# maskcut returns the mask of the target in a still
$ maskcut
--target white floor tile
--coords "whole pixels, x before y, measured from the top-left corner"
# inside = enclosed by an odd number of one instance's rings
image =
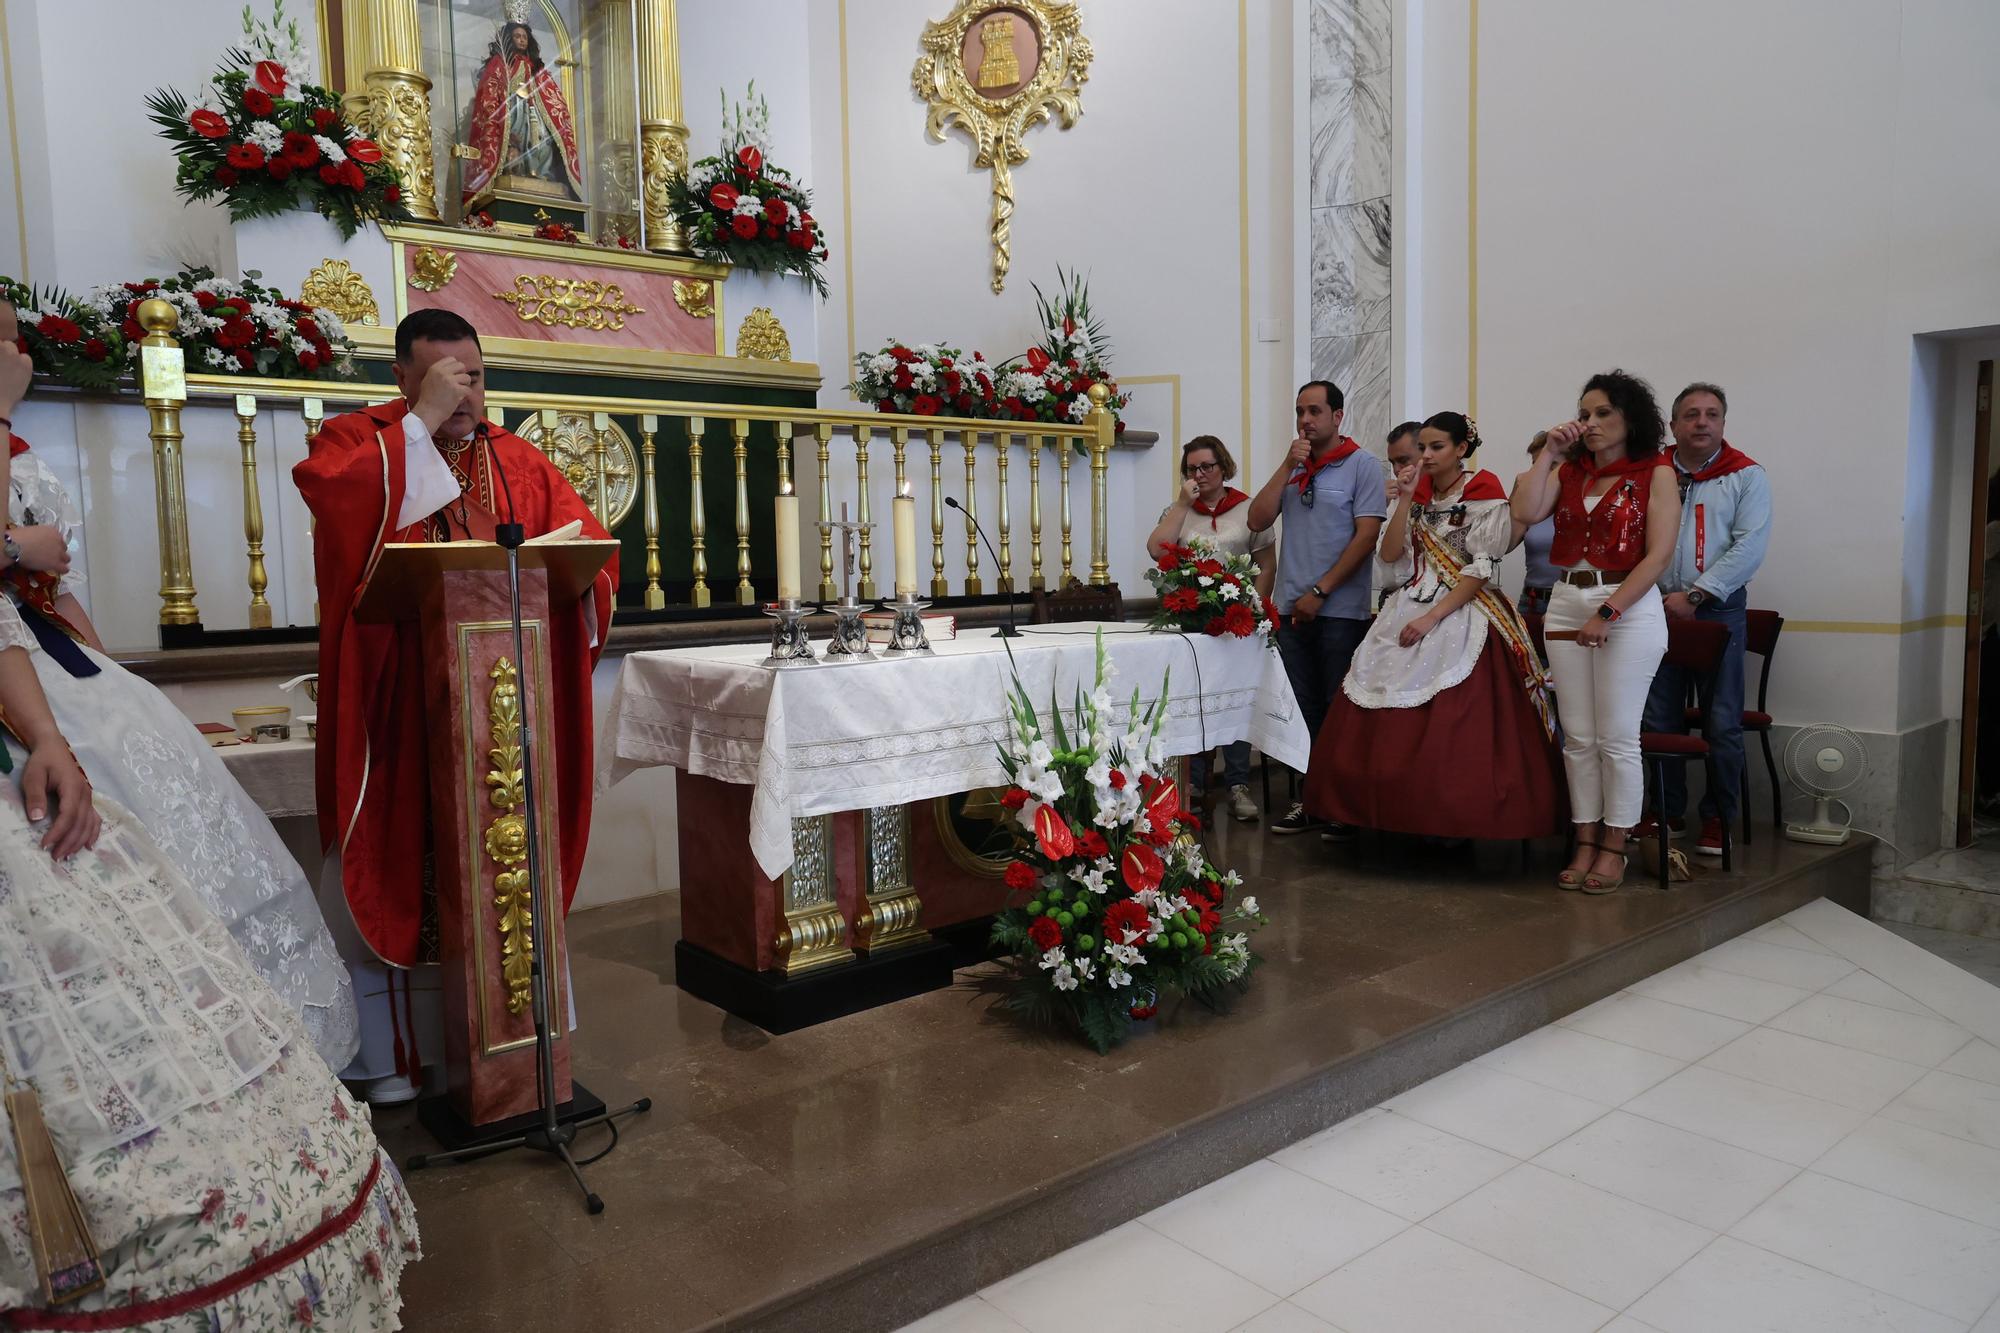
[[[1521,1159],[1530,1158],[1604,1113],[1608,1106],[1474,1064],[1446,1073],[1386,1103],[1391,1111]]]
[[[1279,1296],[1288,1296],[1406,1228],[1406,1221],[1305,1175],[1266,1160],[1253,1164],[1144,1216],[1143,1223]]]
[[[1949,1022],[1820,994],[1804,1001],[1770,1021],[1769,1026],[1879,1055],[1934,1067],[1953,1054],[1969,1040],[1971,1034]]]
[[[1808,1165],[1863,1122],[1863,1114],[1792,1092],[1695,1065],[1630,1102],[1625,1110],[1797,1166]]]
[[[1553,1025],[1539,1029],[1482,1057],[1476,1063],[1605,1105],[1617,1105],[1678,1071],[1684,1062],[1635,1047],[1601,1038],[1570,1027]]]
[[[1940,1071],[1933,1071],[1882,1110],[1882,1117],[1964,1139],[1991,1148],[2000,1148],[2000,1086]]]
[[[1833,951],[1806,936],[1781,918],[1743,936],[1776,945],[1834,956]]]
[[[1337,1329],[1294,1305],[1288,1302],[1278,1304],[1241,1326],[1235,1333],[1341,1333]]]
[[[1811,990],[1743,976],[1703,965],[1697,958],[1668,969],[1630,987],[1634,993],[1751,1023],[1763,1023],[1808,997]]]
[[[976,1295],[948,1306],[904,1327],[899,1333],[1022,1333],[1022,1326],[1007,1317],[981,1297]]]
[[[1898,1011],[1933,1018],[1940,1017],[1918,1001],[1864,970],[1858,969],[1823,990],[1825,994]]]
[[[1660,1333],[1662,1332],[1627,1315],[1622,1315],[1603,1327],[1600,1333]]]
[[[1765,1026],[1754,1030],[1701,1061],[1699,1065],[1869,1113],[1876,1112],[1926,1075],[1926,1068]]]
[[[1276,1153],[1271,1160],[1325,1183],[1409,1221],[1418,1221],[1487,1182],[1515,1164],[1508,1156],[1407,1118],[1387,1113],[1353,1121]]]
[[[1993,1084],[2000,1085],[2000,1048],[1977,1038],[1966,1045],[1940,1066],[1943,1071]]]
[[[2000,1230],[2000,1151],[1876,1116],[1813,1165],[1816,1171]]]
[[[1807,952],[1756,939],[1738,938],[1704,952],[1695,961],[1704,966],[1811,991],[1821,990],[1857,970],[1851,962],[1833,955]]]
[[[1423,1225],[1434,1231],[1611,1308],[1622,1310],[1715,1238],[1713,1232],[1535,1165],[1523,1164],[1435,1215]]]
[[[1855,1283],[1723,1236],[1633,1306],[1632,1316],[1667,1333],[1958,1333],[1960,1323]]]
[[[1536,1164],[1714,1231],[1724,1230],[1740,1220],[1796,1173],[1794,1166],[1674,1127],[1616,1110],[1534,1159]]]
[[[2000,1232],[1848,1183],[1807,1171],[1782,1189],[1729,1233],[1741,1240],[1970,1324],[2000,1295]]]
[[[1095,1333],[1099,1330],[1139,1333],[1223,1333],[1275,1304],[1275,1298],[1258,1286],[1135,1221],[1089,1241],[989,1287],[981,1296],[1031,1333]]]
[[[1511,1333],[1583,1333],[1600,1328],[1616,1312],[1418,1226],[1407,1231],[1303,1291],[1294,1302],[1348,1333]]]
[[[1683,1061],[1697,1060],[1749,1030],[1750,1024],[1625,991],[1560,1020],[1560,1025]]]

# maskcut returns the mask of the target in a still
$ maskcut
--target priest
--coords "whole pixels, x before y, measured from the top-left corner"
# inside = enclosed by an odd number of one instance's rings
[[[483,355],[475,330],[457,314],[431,308],[411,313],[397,327],[394,369],[399,399],[327,421],[292,474],[316,523],[313,544],[321,619],[316,775],[319,828],[326,864],[322,879],[322,907],[354,974],[363,1027],[362,1049],[342,1077],[366,1084],[370,1100],[384,1105],[416,1096],[420,1068],[443,1056],[437,963],[435,889],[431,881],[430,795],[422,649],[414,623],[359,623],[354,613],[386,543],[492,539],[498,523],[518,520],[531,538],[579,522],[584,539],[609,536],[559,469],[531,444],[485,419]],[[592,771],[591,673],[610,623],[617,573],[615,558],[599,573],[589,597],[553,616],[549,627],[562,902],[567,911],[583,862],[589,825]]]

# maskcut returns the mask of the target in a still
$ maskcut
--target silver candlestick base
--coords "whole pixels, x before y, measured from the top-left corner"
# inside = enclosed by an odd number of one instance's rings
[[[763,664],[779,667],[787,667],[818,664],[818,659],[810,643],[805,626],[805,617],[813,613],[813,609],[794,598],[763,605],[763,613],[774,618],[770,654]]]
[[[832,637],[824,653],[826,661],[858,661],[873,660],[874,655],[862,616],[870,608],[849,595],[837,601],[824,603],[820,610],[835,616],[835,625]]]
[[[906,594],[884,605],[894,613],[890,642],[884,649],[885,655],[896,656],[928,654],[933,651],[929,643],[921,614],[931,603],[917,598],[912,594]]]

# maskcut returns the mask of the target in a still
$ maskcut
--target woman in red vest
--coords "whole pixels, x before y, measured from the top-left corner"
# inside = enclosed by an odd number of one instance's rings
[[[1577,853],[1558,879],[1560,888],[1609,893],[1624,883],[1628,833],[1641,817],[1643,782],[1639,737],[1644,706],[1667,643],[1666,620],[1656,583],[1672,554],[1679,524],[1679,496],[1664,447],[1665,424],[1649,384],[1616,369],[1592,377],[1583,388],[1577,419],[1553,426],[1535,465],[1518,483],[1511,500],[1514,519],[1530,526],[1554,514],[1555,537],[1550,557],[1559,574],[1545,622],[1549,660],[1560,705]]]

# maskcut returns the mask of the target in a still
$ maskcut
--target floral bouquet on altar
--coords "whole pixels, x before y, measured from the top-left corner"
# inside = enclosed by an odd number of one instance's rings
[[[823,300],[830,293],[821,268],[829,253],[810,208],[810,194],[789,172],[768,163],[769,115],[766,100],[754,94],[754,82],[748,87],[749,107],[737,106],[731,118],[726,102],[722,156],[703,158],[670,181],[668,203],[698,255],[754,271],[797,274],[808,279]]]
[[[930,416],[941,415],[977,418],[990,417],[995,391],[995,372],[979,352],[966,353],[934,344],[921,344],[913,348],[893,343],[876,352],[856,356],[857,379],[846,387],[860,401],[874,404],[878,411]]]
[[[146,99],[151,118],[179,157],[176,190],[190,201],[221,195],[233,220],[275,215],[308,204],[334,223],[347,239],[369,220],[406,218],[398,172],[383,160],[382,149],[347,123],[338,94],[306,82],[310,65],[296,21],[287,19],[278,0],[270,26],[255,21],[246,5],[243,28],[249,49],[233,49],[193,105],[175,89],[158,90]]]
[[[1256,592],[1256,566],[1248,554],[1222,556],[1208,539],[1195,536],[1187,546],[1169,544],[1146,577],[1160,595],[1160,608],[1147,623],[1155,629],[1171,629],[1214,636],[1263,637],[1269,646],[1276,649],[1277,609]]]
[[[1114,414],[1121,414],[1131,395],[1119,393],[1108,369],[1110,344],[1090,306],[1087,279],[1058,267],[1058,296],[1051,301],[1034,285],[1037,312],[1044,329],[1042,342],[1024,353],[1017,368],[1013,360],[1003,364],[995,416],[1004,420],[1082,423],[1090,408],[1088,392],[1095,383],[1105,383],[1111,392],[1109,405]],[[1122,414],[1116,428],[1123,430]]]
[[[1038,1021],[1071,1021],[1101,1054],[1125,1039],[1134,1020],[1151,1017],[1165,998],[1188,995],[1217,1006],[1232,988],[1241,990],[1257,961],[1246,932],[1267,923],[1252,896],[1228,902],[1242,880],[1211,865],[1194,835],[1199,819],[1179,806],[1177,787],[1163,771],[1161,735],[1167,692],[1143,711],[1135,688],[1122,732],[1108,688],[1113,671],[1099,632],[1093,692],[1075,700],[1073,735],[1052,699],[1049,739],[1017,675],[1010,699],[1011,729],[1001,759],[1012,784],[1001,798],[1021,824],[1018,853],[1006,872],[1007,886],[1021,903],[998,914],[992,942],[1012,957],[1018,980],[1007,1007]]]

